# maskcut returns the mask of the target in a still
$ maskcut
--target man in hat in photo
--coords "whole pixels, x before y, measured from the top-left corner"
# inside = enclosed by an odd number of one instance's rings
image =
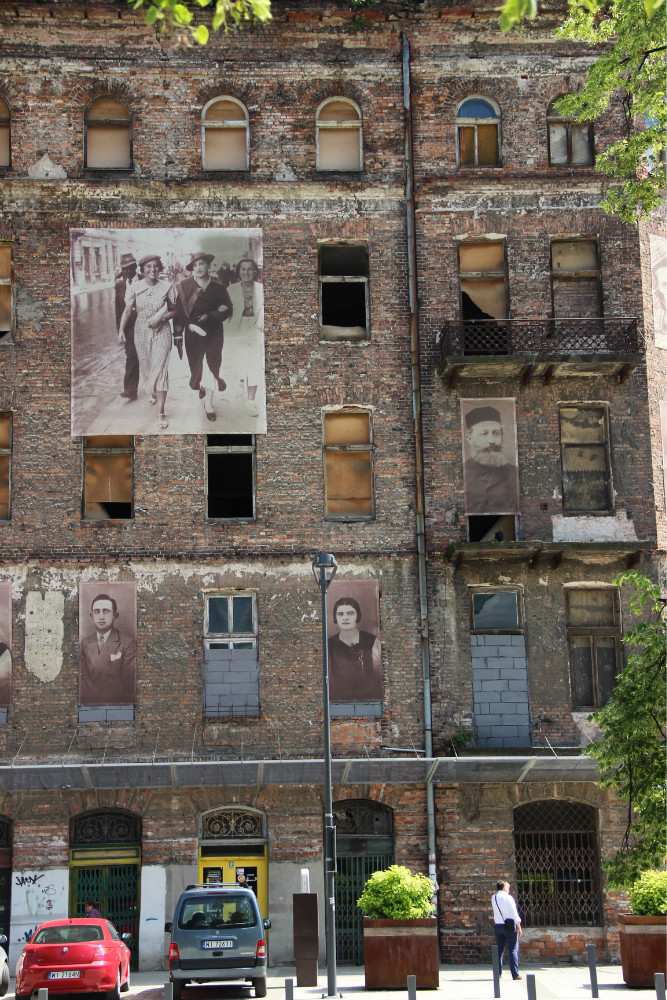
[[[518,481],[517,468],[512,455],[508,455],[508,443],[505,439],[500,412],[495,406],[488,405],[472,408],[465,416],[464,468],[466,513],[470,515],[495,514],[510,514],[518,512]]]
[[[213,255],[201,251],[192,255],[186,266],[191,275],[176,284],[177,302],[174,323],[174,336],[177,343],[179,337],[184,337],[185,347],[191,374],[189,386],[200,394],[209,420],[216,420],[212,399],[214,390],[224,391],[227,385],[220,374],[221,360],[224,340],[223,323],[232,316],[233,308],[227,289],[209,274],[210,266],[214,259]]]
[[[124,344],[126,359],[123,389],[119,395],[129,401],[137,400],[139,377],[139,362],[134,340],[134,331],[136,315],[135,312],[126,325],[124,333]],[[128,286],[136,279],[137,263],[133,254],[129,252],[121,254],[120,265],[120,273],[116,275],[115,286],[115,313],[117,330],[120,334],[120,323],[125,307],[125,299]]]

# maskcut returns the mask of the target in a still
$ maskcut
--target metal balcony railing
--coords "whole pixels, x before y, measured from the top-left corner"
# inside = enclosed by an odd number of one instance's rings
[[[493,320],[448,321],[444,324],[440,341],[441,360],[454,357],[528,354],[551,357],[563,354],[635,354],[643,351],[643,344],[636,317],[583,317],[575,318],[503,319]]]

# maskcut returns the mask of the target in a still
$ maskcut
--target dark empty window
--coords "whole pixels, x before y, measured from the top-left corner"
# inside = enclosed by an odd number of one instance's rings
[[[612,499],[607,410],[604,406],[580,406],[563,406],[559,409],[563,495],[563,510],[567,513],[601,513],[610,512],[612,508]]]
[[[119,519],[131,519],[133,515],[133,436],[89,436],[84,439],[84,492],[83,515],[84,519],[100,520]]]
[[[456,115],[457,149],[459,166],[496,166],[500,164],[500,110],[488,100],[478,97],[466,99],[459,107]]]
[[[587,122],[581,123],[571,118],[564,117],[556,110],[556,102],[552,102],[547,111],[547,118],[549,142],[549,161],[551,165],[563,165],[584,166],[593,164],[593,133],[592,124]]]
[[[602,922],[598,852],[595,809],[581,803],[558,800],[536,801],[514,809],[514,827],[517,901],[523,924],[528,927],[565,926],[600,926]]]
[[[253,435],[208,435],[206,449],[207,483],[207,517],[213,519],[253,519],[255,515],[255,439]]]
[[[568,637],[573,707],[582,710],[596,709],[606,704],[612,692],[618,671],[620,642],[620,628],[618,606],[618,593],[615,589],[567,588],[566,593]]]
[[[364,244],[338,243],[321,243],[319,249],[320,295],[320,314],[321,334],[322,340],[361,340],[367,338],[369,328],[368,301],[368,264],[367,249]]]

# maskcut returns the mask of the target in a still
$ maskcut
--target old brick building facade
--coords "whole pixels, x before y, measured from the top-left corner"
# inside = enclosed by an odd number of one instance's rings
[[[271,916],[270,961],[292,960],[290,905],[304,865],[321,888],[322,720],[320,595],[310,568],[316,551],[334,552],[351,594],[377,583],[382,661],[381,698],[339,700],[332,717],[341,961],[360,958],[352,917],[356,878],[391,859],[437,875],[442,954],[449,962],[485,957],[490,943],[489,894],[501,872],[516,884],[526,927],[523,955],[570,960],[593,941],[603,954],[616,954],[615,901],[601,886],[600,861],[615,850],[624,819],[578,751],[588,740],[586,716],[605,699],[619,667],[625,598],[611,582],[628,565],[654,571],[666,542],[660,419],[666,352],[652,335],[650,281],[640,279],[649,241],[599,210],[603,182],[594,169],[594,148],[623,126],[620,108],[590,130],[559,120],[551,103],[582,80],[591,54],[552,35],[562,11],[545,14],[520,37],[501,37],[493,3],[387,2],[357,17],[335,0],[274,0],[274,22],[185,51],[165,43],[120,2],[0,2],[4,58],[0,70],[0,321],[0,458],[6,479],[0,555],[13,662],[11,693],[0,713],[4,912],[12,962],[38,920],[77,912],[84,895],[96,895],[118,923],[136,928],[138,967],[162,967],[164,927],[181,887],[212,870],[251,879]],[[186,241],[189,230],[260,232],[264,258],[253,257],[264,292],[265,433],[229,433],[221,388],[209,433],[179,433],[174,407],[208,405],[179,382],[188,360],[169,353],[168,427],[159,427],[147,396],[120,398],[127,355],[116,339],[112,300],[130,230],[155,230],[161,254],[187,275],[165,233]],[[136,593],[136,686],[127,700],[81,703],[78,642],[88,627],[85,587],[121,594]],[[109,413],[109,430],[71,436],[71,388],[82,385],[78,404]],[[475,468],[476,435],[489,426],[503,441],[495,465]],[[252,422],[261,409],[246,382],[242,399]],[[213,262],[220,283],[242,256]],[[136,412],[136,434],[113,426]],[[88,336],[78,356],[70,331]]]

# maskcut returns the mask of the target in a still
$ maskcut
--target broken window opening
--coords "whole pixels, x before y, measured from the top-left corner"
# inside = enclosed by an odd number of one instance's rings
[[[0,168],[9,168],[11,165],[11,153],[10,130],[11,124],[9,108],[5,101],[0,98]]]
[[[0,413],[0,520],[5,521],[10,520],[11,472],[12,424],[12,414],[8,412]]]
[[[129,111],[123,102],[109,97],[102,97],[91,102],[86,110],[84,118],[84,166],[88,169],[108,169],[129,170],[132,166],[131,139],[131,117]]]
[[[247,109],[236,99],[229,97],[218,97],[209,102],[202,111],[202,165],[204,170],[249,170],[249,125]]]
[[[373,451],[371,417],[371,412],[355,409],[324,412],[324,462],[325,484],[325,515],[328,519],[351,520],[366,520],[374,517],[373,479]]]
[[[133,518],[133,461],[134,441],[132,436],[119,435],[117,436],[92,436],[84,438],[84,489],[83,518],[87,520],[129,520]]]
[[[570,663],[573,708],[583,710],[592,710],[603,706],[609,699],[615,685],[620,663],[620,620],[617,589],[567,588],[566,593],[568,647]]]
[[[607,407],[599,406],[562,406],[559,411],[563,494],[563,511],[568,514],[585,513],[610,513],[612,509],[612,490],[609,448],[608,417]]]
[[[319,247],[320,297],[320,317],[321,339],[326,341],[357,340],[367,339],[369,327],[368,262],[367,247],[363,244],[341,243],[322,243]]]
[[[468,541],[472,542],[493,541],[499,542],[516,540],[516,518],[512,515],[472,515],[467,517],[468,525]]]
[[[0,243],[0,339],[10,339],[13,328],[14,308],[12,253],[12,244],[8,243]]]
[[[254,520],[255,516],[255,458],[256,452],[255,437],[251,435],[208,435],[206,447],[207,505],[207,518],[214,519]]]
[[[456,112],[457,157],[459,166],[500,166],[500,111],[497,105],[486,99],[475,97],[464,100]]]
[[[547,113],[549,160],[550,165],[589,166],[593,164],[593,128],[592,123],[586,122],[581,123],[572,118],[567,118],[560,115],[556,108],[556,100],[550,104]]]
[[[336,98],[325,101],[316,111],[316,166],[318,170],[361,171],[363,167],[362,119],[360,110],[354,102],[345,98]]]
[[[520,613],[519,591],[495,589],[474,589],[470,591],[471,607],[471,629],[476,632],[517,631],[522,627]]]
[[[551,266],[553,313],[554,318],[559,319],[591,317],[601,317],[601,276],[597,240],[577,239],[575,240],[554,240],[551,245]]]

